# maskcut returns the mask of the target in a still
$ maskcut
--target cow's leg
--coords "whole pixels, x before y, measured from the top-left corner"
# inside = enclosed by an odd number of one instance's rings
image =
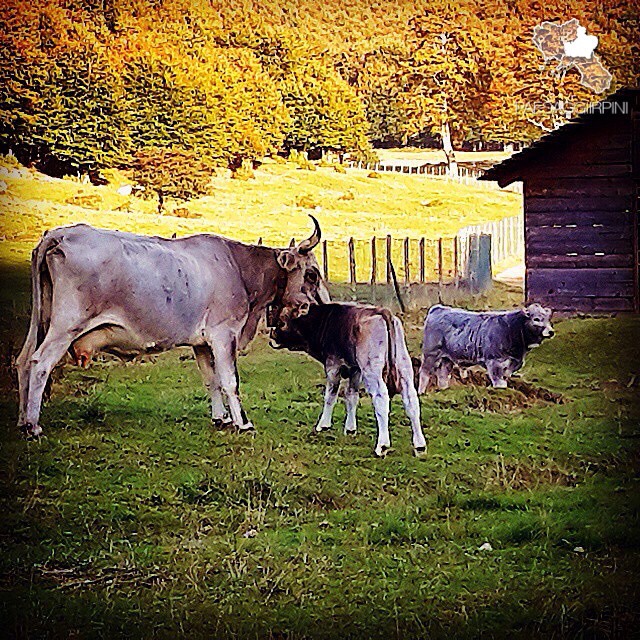
[[[387,387],[382,376],[382,371],[375,370],[373,371],[363,372],[363,380],[366,391],[371,395],[378,428],[378,438],[375,450],[375,456],[382,457],[386,456],[386,451],[390,446],[390,437],[388,425],[389,421],[389,395]]]
[[[36,348],[36,338],[35,331],[30,330],[23,347],[16,360],[16,368],[18,380],[19,394],[19,402],[18,427],[22,428],[26,421],[26,407],[28,398],[30,363],[31,359]]]
[[[412,361],[406,345],[402,324],[398,318],[394,318],[396,345],[395,343],[396,361],[396,366],[400,381],[400,391],[405,411],[411,422],[413,438],[412,439],[415,455],[420,455],[426,451],[426,441],[422,431],[419,400],[414,384]]]
[[[436,366],[435,372],[438,388],[443,390],[449,388],[450,384],[451,375],[453,368],[453,364],[448,358],[442,358]]]
[[[424,353],[423,356],[419,374],[418,392],[422,394],[426,392],[430,385],[434,371],[435,364],[438,358],[438,353]]]
[[[213,355],[208,345],[194,346],[194,351],[198,367],[202,376],[205,387],[209,394],[211,402],[211,414],[214,424],[218,426],[231,422],[229,415],[225,406],[218,376],[216,372],[213,360]]]
[[[226,396],[233,424],[240,430],[248,430],[253,429],[253,425],[248,419],[241,405],[238,390],[238,378],[236,362],[237,344],[237,337],[232,331],[228,330],[223,331],[219,329],[209,334],[208,341],[213,354],[213,359],[215,363],[215,371],[219,378],[220,387]]]
[[[357,429],[356,414],[359,401],[359,390],[361,382],[361,376],[359,370],[349,378],[348,385],[345,392],[346,418],[344,428],[344,435],[355,435]]]
[[[511,358],[509,358],[504,367],[504,374],[506,381],[517,371],[522,367],[524,361]]]
[[[401,370],[401,387],[400,391],[405,411],[410,420],[412,429],[412,441],[415,454],[420,455],[426,451],[426,441],[422,431],[419,400],[413,382],[411,371]]]
[[[491,360],[486,363],[487,371],[493,387],[498,388],[507,388],[507,382],[505,376],[505,366],[507,361],[503,360]]]
[[[26,409],[22,428],[26,436],[37,436],[41,434],[42,430],[39,424],[39,420],[43,393],[50,374],[53,368],[63,356],[69,347],[74,337],[71,332],[54,331],[50,329],[42,343],[30,358],[28,377],[28,397],[26,403]]]
[[[325,365],[326,377],[327,380],[326,385],[323,410],[315,429],[317,433],[331,428],[332,414],[337,398],[341,379],[339,371],[340,369],[340,364],[332,359],[328,359]]]

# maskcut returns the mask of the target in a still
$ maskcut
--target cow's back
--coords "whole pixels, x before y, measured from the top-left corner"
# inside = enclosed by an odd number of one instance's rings
[[[430,309],[425,324],[425,345],[429,339],[432,348],[437,348],[456,361],[465,362],[481,362],[487,358],[498,357],[510,349],[513,338],[513,332],[517,330],[517,319],[521,315],[520,311],[501,311],[477,312],[437,305]]]
[[[81,296],[82,303],[94,317],[104,312],[122,316],[140,335],[170,343],[188,342],[209,307],[216,306],[232,311],[236,292],[244,293],[244,288],[227,242],[215,236],[194,236],[173,240],[94,228],[87,225],[57,228],[47,233],[44,240],[51,246],[47,260],[54,286],[66,293]],[[239,315],[245,309],[240,304]]]

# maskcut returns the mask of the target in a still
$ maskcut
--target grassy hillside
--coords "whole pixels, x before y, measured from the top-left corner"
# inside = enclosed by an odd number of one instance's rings
[[[7,637],[303,638],[508,637],[631,637],[638,625],[638,503],[637,478],[639,319],[566,320],[557,324],[557,337],[531,353],[522,376],[563,395],[563,404],[534,400],[516,391],[458,387],[422,398],[422,416],[430,446],[424,459],[412,458],[409,426],[397,398],[393,403],[391,433],[394,450],[384,461],[372,458],[375,424],[370,400],[363,399],[359,412],[359,433],[354,439],[341,435],[344,407],[337,407],[334,432],[318,435],[310,433],[322,405],[321,367],[301,355],[271,350],[260,336],[239,363],[244,404],[258,431],[255,436],[211,429],[207,400],[189,351],[184,350],[127,365],[105,359],[87,371],[69,366],[57,378],[42,417],[46,438],[29,444],[17,438],[15,395],[5,367],[2,371],[0,482],[0,615]],[[24,265],[0,273],[9,286],[0,302],[5,363],[18,345],[28,318],[28,268]],[[410,348],[417,354],[423,313],[405,318]]]
[[[255,172],[255,178],[246,181],[231,179],[226,170],[212,180],[211,195],[182,205],[170,205],[168,215],[157,216],[155,201],[117,194],[117,188],[129,182],[125,175],[115,174],[110,185],[97,187],[71,179],[53,179],[25,169],[12,168],[18,175],[3,177],[8,189],[0,195],[1,233],[6,242],[0,249],[0,258],[24,257],[43,231],[54,226],[83,221],[97,226],[160,235],[212,232],[252,243],[262,237],[265,244],[280,246],[288,243],[291,237],[301,238],[311,230],[307,213],[314,213],[321,222],[324,237],[335,244],[336,257],[332,262],[332,274],[344,278],[347,273],[345,242],[350,236],[367,241],[374,235],[419,238],[452,237],[460,227],[517,214],[521,209],[521,197],[515,193],[493,191],[419,176],[383,174],[376,178],[367,177],[369,172],[353,170],[341,175],[331,167],[319,167],[317,171],[300,170],[293,163],[279,164],[268,162]]]

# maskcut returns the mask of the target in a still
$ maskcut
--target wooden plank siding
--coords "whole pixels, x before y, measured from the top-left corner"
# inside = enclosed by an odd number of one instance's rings
[[[481,179],[494,180],[503,187],[517,181],[523,182],[525,238],[525,292],[527,299],[543,302],[556,309],[570,311],[640,311],[640,87],[620,89],[523,150],[489,169]]]
[[[585,140],[579,139],[552,154],[548,163],[531,169],[524,182],[526,293],[528,299],[547,304],[557,310],[606,311],[630,311],[636,307],[638,274],[634,255],[637,250],[637,217],[632,174],[632,147],[629,123],[614,133],[606,126],[596,126]]]
[[[633,201],[631,209],[633,217],[632,224],[633,233],[634,279],[634,302],[633,309],[636,313],[640,313],[640,199],[640,94],[636,93],[634,97],[634,108],[631,114],[632,164],[632,173],[633,187],[632,191]]]

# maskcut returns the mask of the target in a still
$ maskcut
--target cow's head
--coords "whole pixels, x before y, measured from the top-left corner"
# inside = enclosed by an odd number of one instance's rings
[[[279,307],[278,311],[285,310],[285,315],[289,314],[294,318],[306,314],[312,304],[318,304],[330,302],[330,297],[322,276],[317,262],[312,252],[313,248],[319,244],[321,237],[321,231],[318,221],[311,215],[315,227],[311,236],[297,245],[279,251],[277,257],[278,265],[287,272],[286,283],[276,306]]]
[[[524,310],[526,320],[525,324],[527,335],[528,346],[538,346],[543,339],[553,337],[554,331],[551,322],[552,310],[544,307],[536,303],[528,305]]]

